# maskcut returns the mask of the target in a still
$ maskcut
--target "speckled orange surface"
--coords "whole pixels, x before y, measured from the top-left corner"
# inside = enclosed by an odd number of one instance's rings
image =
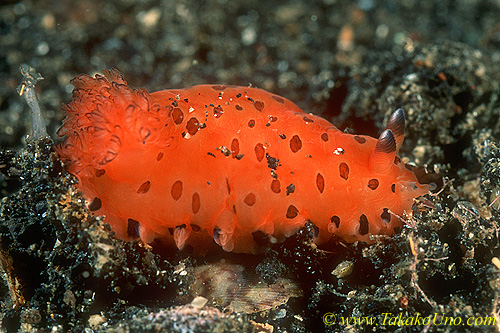
[[[219,85],[201,85],[183,89],[159,91],[149,94],[145,89],[130,89],[119,72],[113,69],[95,77],[80,75],[73,82],[75,86],[72,102],[62,107],[68,114],[58,134],[67,137],[58,149],[69,170],[79,178],[79,186],[97,214],[104,215],[119,237],[128,238],[137,234],[148,243],[155,238],[173,238],[178,248],[213,239],[227,251],[256,252],[261,243],[283,241],[310,220],[318,229],[315,242],[321,243],[336,235],[350,242],[357,240],[370,241],[370,235],[392,234],[394,228],[401,226],[400,216],[410,211],[414,198],[428,192],[429,186],[419,184],[415,175],[396,154],[404,136],[404,115],[402,110],[397,110],[378,140],[368,136],[345,134],[324,119],[304,112],[288,100],[260,89]]]

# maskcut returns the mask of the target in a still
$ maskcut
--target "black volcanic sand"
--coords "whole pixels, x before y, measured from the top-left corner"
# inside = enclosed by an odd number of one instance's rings
[[[10,332],[55,331],[139,332],[230,331],[254,332],[365,331],[471,331],[499,329],[500,268],[492,264],[500,254],[499,233],[500,155],[500,25],[500,5],[492,1],[338,1],[334,0],[281,2],[267,1],[97,1],[4,1],[0,6],[0,192],[3,197],[0,208],[0,321],[2,330]],[[398,235],[372,244],[330,244],[327,250],[310,245],[314,227],[309,224],[296,235],[262,255],[240,255],[216,251],[207,258],[115,238],[104,218],[91,215],[74,186],[76,179],[64,171],[50,140],[25,140],[32,124],[28,108],[15,89],[22,79],[18,69],[23,62],[35,67],[45,78],[36,87],[51,138],[64,117],[58,105],[69,101],[72,86],[68,81],[79,73],[93,74],[103,69],[117,67],[133,87],[145,87],[151,91],[208,83],[251,85],[272,91],[297,103],[303,110],[321,115],[348,132],[378,136],[391,112],[399,106],[406,110],[407,130],[401,156],[435,174],[423,175],[423,181],[438,183],[438,189],[414,206],[413,216]],[[290,298],[287,303],[251,314],[228,310],[227,304],[212,299],[203,307],[192,303],[196,268],[222,260],[241,265],[261,278],[256,283],[272,284],[284,276],[300,286],[303,296]],[[345,323],[347,317],[374,318],[372,324]],[[481,323],[481,319],[496,320],[495,325],[467,326],[467,319]]]

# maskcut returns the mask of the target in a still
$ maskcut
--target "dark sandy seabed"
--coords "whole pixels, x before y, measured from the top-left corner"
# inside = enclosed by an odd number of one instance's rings
[[[462,1],[416,1],[334,0],[312,1],[126,1],[4,1],[0,3],[0,187],[2,198],[0,209],[0,325],[3,332],[45,332],[211,332],[236,331],[245,332],[430,331],[499,331],[500,264],[499,229],[500,159],[500,2],[492,0]],[[399,234],[371,245],[334,243],[326,250],[311,245],[311,225],[262,255],[236,255],[218,250],[205,257],[115,239],[104,219],[90,214],[73,185],[76,178],[64,172],[50,140],[25,142],[31,127],[29,110],[15,90],[21,79],[18,68],[23,62],[32,66],[45,77],[36,88],[52,139],[63,117],[59,104],[69,101],[72,88],[69,80],[79,73],[93,74],[103,69],[117,67],[133,87],[145,87],[150,91],[208,83],[255,85],[291,99],[306,111],[328,118],[341,129],[377,137],[390,113],[399,106],[406,110],[407,130],[401,157],[432,172],[440,188],[415,205],[412,217]],[[348,317],[374,318],[372,324],[346,323]],[[483,325],[467,326],[468,318]]]

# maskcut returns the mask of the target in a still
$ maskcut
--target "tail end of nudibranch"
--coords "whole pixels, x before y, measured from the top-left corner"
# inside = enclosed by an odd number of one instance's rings
[[[399,108],[394,111],[389,120],[385,128],[391,130],[396,142],[396,151],[399,151],[400,147],[401,147],[404,140],[405,126],[405,117],[403,108]]]
[[[377,173],[384,174],[390,171],[391,167],[393,164],[396,155],[397,149],[397,144],[394,136],[392,130],[386,128],[381,134],[378,139],[373,152],[372,153],[369,160],[369,166],[371,170]]]
[[[103,75],[97,74],[93,77],[86,75],[80,75],[71,80],[74,86],[73,99],[70,103],[64,104],[61,108],[67,115],[57,133],[59,137],[66,137],[64,142],[56,147],[62,159],[66,162],[71,173],[81,175],[86,175],[101,169],[120,155],[121,151],[126,151],[126,146],[135,145],[146,147],[149,143],[159,144],[171,136],[161,133],[171,129],[165,125],[169,122],[170,114],[168,109],[150,103],[149,93],[144,89],[133,89],[128,86],[121,73],[117,70],[103,70]]]

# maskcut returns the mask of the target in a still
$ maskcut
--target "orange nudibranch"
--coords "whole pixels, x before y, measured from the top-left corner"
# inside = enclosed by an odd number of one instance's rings
[[[348,242],[359,241],[371,242],[371,235],[390,235],[403,224],[398,217],[411,210],[414,198],[428,193],[430,186],[419,183],[415,174],[402,162],[397,153],[403,141],[405,122],[403,109],[396,110],[379,138],[344,133],[323,118],[305,113],[291,101],[260,89],[239,86],[205,85],[149,93],[144,89],[131,89],[118,71],[112,70],[96,76],[79,75],[74,80],[73,100],[62,107],[67,116],[57,134],[66,138],[57,149],[68,170],[79,178],[78,187],[90,203],[89,208],[104,217],[119,237],[126,239],[139,237],[147,243],[157,238],[173,241],[180,250],[189,244],[194,247],[213,240],[227,251],[253,253],[294,234],[309,220],[315,225],[317,233],[314,241],[319,244],[336,236]]]

